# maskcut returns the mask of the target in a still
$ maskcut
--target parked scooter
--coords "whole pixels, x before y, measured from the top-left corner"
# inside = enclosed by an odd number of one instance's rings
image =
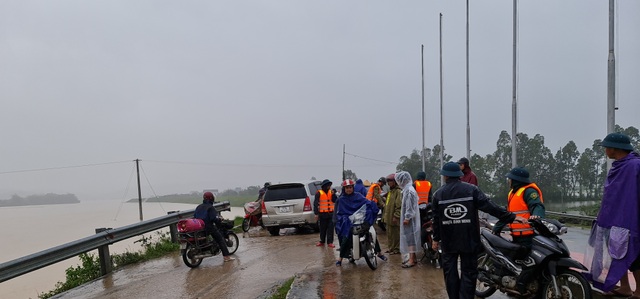
[[[199,266],[204,258],[218,255],[221,251],[218,245],[212,237],[205,231],[205,225],[203,220],[194,218],[181,220],[177,224],[181,253],[184,263],[191,268],[195,268]],[[238,236],[231,230],[234,226],[233,220],[223,220],[221,223],[220,233],[222,234],[231,255],[237,251],[239,244]]]
[[[419,206],[421,225],[421,236],[423,251],[423,255],[421,261],[426,259],[437,268],[441,268],[440,261],[440,257],[441,251],[439,247],[438,250],[434,250],[431,245],[432,244],[433,224],[433,212],[431,203],[427,204],[422,202]]]
[[[260,226],[264,228],[261,217],[262,217],[261,208],[261,204],[262,200],[254,201],[246,203],[244,207],[245,214],[242,225],[243,232],[248,232],[251,227]]]
[[[567,228],[555,219],[533,219],[528,221],[537,232],[533,238],[531,250],[514,243],[493,234],[488,228],[481,229],[481,242],[485,251],[478,257],[478,266],[479,274],[477,279],[475,295],[481,298],[489,297],[497,290],[519,298],[568,298],[587,299],[591,298],[591,289],[589,284],[576,269],[587,271],[586,267],[579,262],[571,258],[568,247],[558,235],[566,233]]]
[[[373,270],[377,270],[377,257],[379,253],[375,251],[375,246],[377,238],[375,229],[365,221],[366,213],[366,205],[364,205],[349,217],[352,223],[351,234],[352,232],[352,246],[349,261],[354,263],[363,256],[368,266]]]

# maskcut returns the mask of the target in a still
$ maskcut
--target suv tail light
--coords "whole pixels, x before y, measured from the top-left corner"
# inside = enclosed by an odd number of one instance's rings
[[[310,198],[307,196],[305,199],[303,211],[312,211],[311,205],[310,202]]]
[[[267,214],[267,210],[264,202],[264,198],[261,202],[261,212],[264,216],[265,215]]]

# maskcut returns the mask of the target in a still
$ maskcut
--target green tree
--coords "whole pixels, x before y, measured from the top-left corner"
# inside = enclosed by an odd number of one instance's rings
[[[354,181],[358,179],[356,173],[349,169],[345,169],[343,175],[343,179],[350,179],[354,180]]]

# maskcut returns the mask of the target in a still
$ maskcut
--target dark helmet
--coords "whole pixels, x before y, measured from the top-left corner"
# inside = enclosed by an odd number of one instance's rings
[[[386,182],[386,181],[385,177],[380,177],[378,181],[379,182],[383,183],[384,185]]]
[[[600,144],[601,146],[611,148],[615,148],[624,150],[629,151],[635,150],[631,144],[631,139],[627,135],[620,133],[609,133]]]
[[[271,185],[270,182],[265,182],[264,185],[265,188],[270,186]]]
[[[514,167],[506,176],[510,179],[524,183],[531,183],[529,171],[522,167]]]
[[[440,172],[441,175],[449,177],[461,177],[464,175],[460,168],[458,164],[454,162],[448,162],[443,165],[443,166]]]
[[[215,197],[212,192],[211,192],[208,191],[203,194],[203,198],[204,200],[215,201]]]
[[[416,176],[416,179],[419,180],[426,180],[426,173],[423,171],[419,171]]]
[[[391,173],[393,174],[389,174],[386,178],[387,183],[388,182],[391,181],[395,182],[395,173]]]

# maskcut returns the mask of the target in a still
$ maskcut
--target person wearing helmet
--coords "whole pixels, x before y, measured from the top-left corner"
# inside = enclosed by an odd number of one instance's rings
[[[527,219],[510,212],[494,203],[476,186],[460,181],[463,174],[458,164],[454,162],[445,163],[440,172],[446,184],[435,191],[432,201],[433,211],[433,237],[432,248],[436,250],[441,249],[442,266],[446,289],[449,298],[474,298],[478,269],[478,254],[482,249],[479,232],[480,228],[477,210],[481,210],[507,223],[515,221],[527,224]],[[458,259],[460,259],[460,274],[458,270]]]
[[[351,230],[352,224],[349,218],[352,215],[364,205],[366,205],[367,211],[365,221],[372,225],[374,224],[376,216],[379,210],[376,204],[372,201],[366,199],[362,194],[354,192],[355,181],[347,179],[342,182],[343,191],[338,199],[339,204],[337,208],[336,217],[336,229],[340,242],[340,257],[336,262],[336,266],[342,266],[342,258],[349,258],[350,251],[352,246],[351,237]],[[379,258],[385,261],[388,259],[381,253],[380,247],[377,240],[374,248]]]
[[[390,188],[388,193],[387,193],[383,219],[387,227],[388,251],[390,255],[400,254],[400,219],[402,204],[402,197],[401,190],[398,186],[395,180],[395,172],[386,177],[386,182]]]
[[[378,181],[377,183],[374,183],[370,186],[366,196],[367,199],[373,201],[377,204],[378,208],[381,209],[384,207],[384,201],[382,195],[382,189],[386,183],[386,179],[382,176]]]
[[[194,218],[200,219],[204,221],[206,231],[211,235],[218,245],[222,252],[223,258],[225,262],[235,260],[235,258],[231,257],[229,253],[228,248],[222,235],[218,229],[217,229],[216,225],[221,225],[221,219],[218,215],[217,211],[213,205],[214,200],[215,202],[215,197],[212,192],[205,192],[203,195],[203,203],[197,206],[194,213]]]

